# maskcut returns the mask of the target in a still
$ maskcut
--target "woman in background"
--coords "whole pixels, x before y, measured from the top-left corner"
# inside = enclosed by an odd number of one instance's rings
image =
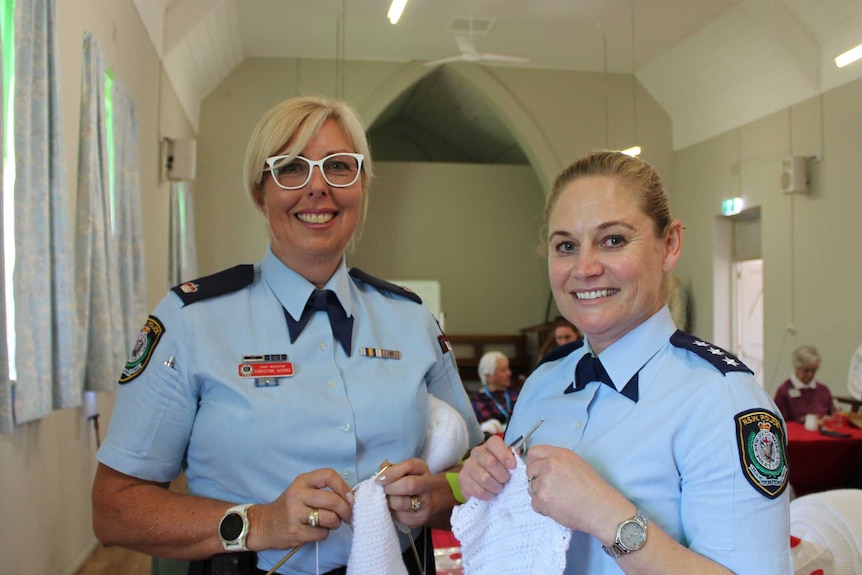
[[[537,355],[540,360],[552,350],[563,345],[567,344],[582,338],[583,336],[576,326],[565,318],[561,316],[554,321],[553,331],[544,341]]]
[[[491,435],[504,432],[519,393],[511,388],[512,378],[508,357],[498,351],[488,351],[479,359],[478,371],[482,387],[478,391],[471,394],[470,398],[473,409],[483,431]]]
[[[820,382],[815,381],[814,377],[820,366],[821,358],[816,348],[805,344],[794,351],[791,358],[794,371],[790,374],[789,379],[780,385],[776,391],[774,398],[776,404],[786,421],[804,422],[807,414],[814,414],[820,421],[834,412],[833,398],[829,388]]]

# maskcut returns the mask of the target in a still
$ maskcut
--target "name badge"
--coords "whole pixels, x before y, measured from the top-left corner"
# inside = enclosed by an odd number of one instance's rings
[[[801,397],[801,393],[799,389],[798,389],[794,387],[790,389],[789,388],[788,393],[789,397],[793,398],[797,398]]]
[[[293,364],[288,359],[287,354],[264,354],[260,355],[255,355],[243,356],[243,360],[238,366],[238,373],[239,377],[244,379],[267,380],[277,380],[274,382],[268,381],[263,385],[278,385],[277,378],[293,376],[294,372]]]

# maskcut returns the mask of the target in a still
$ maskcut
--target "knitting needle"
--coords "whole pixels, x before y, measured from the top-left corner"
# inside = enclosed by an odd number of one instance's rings
[[[413,552],[420,575],[424,575],[424,571],[422,567],[422,563],[413,537],[411,528],[407,525],[399,524],[400,530],[407,535]],[[375,473],[373,477],[377,477],[392,465],[388,460],[384,460],[383,464],[381,464],[380,470],[376,473]]]
[[[545,418],[541,418],[525,435],[521,435],[511,443],[507,446],[514,451],[519,452],[529,438],[537,429],[543,422]]]
[[[275,564],[271,570],[266,573],[266,575],[271,575],[275,574],[276,570],[280,567],[298,551],[303,547],[304,543],[302,543],[295,547],[287,554],[276,564]]]

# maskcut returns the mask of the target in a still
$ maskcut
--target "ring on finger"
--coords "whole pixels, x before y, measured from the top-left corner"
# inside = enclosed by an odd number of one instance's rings
[[[533,487],[533,483],[534,481],[537,477],[534,475],[529,477],[528,482],[528,492],[530,496],[534,496],[536,493]]]
[[[309,512],[308,519],[308,523],[310,527],[317,527],[319,523],[319,510],[314,508]]]
[[[420,500],[418,496],[412,496],[411,499],[410,511],[412,512],[416,512],[420,510],[422,505]]]

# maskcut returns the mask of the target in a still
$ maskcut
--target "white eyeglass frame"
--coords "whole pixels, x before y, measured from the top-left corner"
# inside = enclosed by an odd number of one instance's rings
[[[277,186],[286,190],[297,190],[306,186],[310,181],[314,167],[318,168],[325,182],[332,187],[343,188],[348,187],[356,183],[361,175],[364,158],[364,154],[344,152],[337,152],[329,155],[319,160],[312,160],[300,155],[293,156],[287,155],[279,155],[266,158],[265,162],[267,166],[264,170],[272,173],[276,163],[285,159],[300,159],[305,161],[310,166],[306,180],[301,185],[288,187],[280,183],[277,177],[273,173],[273,179]],[[327,177],[323,168],[323,164],[328,160],[337,156],[349,156],[357,160],[358,164],[356,176],[354,180],[346,184],[337,184],[330,181]]]

